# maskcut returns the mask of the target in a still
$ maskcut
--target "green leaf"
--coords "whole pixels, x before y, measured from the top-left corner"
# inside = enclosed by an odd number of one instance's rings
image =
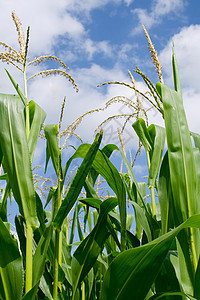
[[[15,216],[15,226],[19,242],[20,246],[20,250],[25,261],[26,253],[26,243],[25,230],[25,226],[24,221],[22,216]]]
[[[0,180],[7,180],[8,178],[7,174],[6,173],[2,175],[0,175]]]
[[[136,202],[132,201],[130,201],[133,206],[137,216],[138,222],[140,223],[146,234],[149,242],[150,240],[151,242],[152,238],[151,232],[148,221],[144,213],[144,211]]]
[[[198,264],[195,276],[194,292],[194,296],[198,299],[200,299],[200,284],[199,286],[200,278],[200,261],[199,259]]]
[[[190,132],[190,133],[193,138],[196,149],[197,147],[200,151],[200,135],[196,133]]]
[[[25,106],[28,102],[28,101],[23,92],[19,86],[14,79],[6,69],[5,70],[6,72],[11,81],[19,96],[22,101],[22,102]]]
[[[182,93],[180,80],[178,68],[175,52],[174,44],[173,43],[173,48],[172,61],[173,75],[174,81],[174,85],[175,91],[177,91],[180,95],[180,97]],[[162,95],[162,92],[161,93]]]
[[[139,118],[139,119],[135,121],[132,125],[132,126],[134,129],[139,138],[143,145],[145,149],[145,150],[149,152],[152,148],[152,141],[147,128],[145,122],[142,118]]]
[[[197,198],[195,199],[199,199],[200,195],[200,149],[198,148],[193,148],[193,152],[195,164],[196,174],[196,188],[197,188],[196,192],[196,196]],[[199,212],[200,212],[200,201],[196,201],[196,211]]]
[[[158,189],[158,197],[160,205],[161,213],[161,222],[162,234],[167,233],[169,228],[173,228],[173,202],[174,204],[173,198],[171,185],[170,176],[169,165],[168,158],[168,154],[166,151],[161,167],[159,176]]]
[[[78,169],[73,179],[70,184],[67,194],[62,203],[57,214],[53,223],[54,227],[56,228],[60,228],[65,218],[68,214],[73,206],[79,195],[84,184],[85,180],[94,160],[101,142],[102,136],[102,132],[101,132],[96,136],[95,140],[88,150],[85,154],[85,157],[81,165]]]
[[[142,237],[142,226],[140,222],[138,214],[135,209],[135,213],[136,229],[136,237],[140,240]],[[142,196],[145,200],[146,192],[146,183],[144,182],[138,182],[138,186],[142,194]],[[137,197],[135,199],[136,203],[142,208],[143,208],[143,204],[137,192],[135,193],[137,193]],[[148,241],[151,241],[151,237],[150,240]],[[143,210],[144,212],[144,209]],[[148,219],[147,220],[148,222]],[[149,227],[149,224],[148,225]],[[146,234],[147,236],[147,233]]]
[[[15,200],[17,201],[21,214],[26,218],[26,224],[35,227],[39,225],[36,212],[35,194],[33,180],[30,157],[26,135],[24,115],[22,103],[19,100],[19,96],[0,94],[0,142],[2,151],[4,156],[3,164],[4,170],[8,173],[9,182],[13,192]]]
[[[35,286],[26,294],[20,299],[24,300],[35,300],[35,299],[37,292],[38,286],[37,285]]]
[[[29,153],[30,151],[31,161],[32,161],[33,156],[38,139],[41,128],[46,117],[46,114],[43,109],[32,100],[32,101],[29,102],[29,114],[30,124],[30,129],[28,139]]]
[[[182,292],[167,292],[160,295],[157,295],[153,296],[148,300],[152,300],[164,298],[166,299],[167,296],[170,296],[172,300],[173,298],[174,300],[174,296],[182,296],[181,298],[179,297],[175,297],[175,299],[184,299],[186,297],[188,298],[186,299],[193,300],[197,300],[197,298],[195,298],[190,295],[186,294]],[[182,298],[183,296],[184,298]]]
[[[24,282],[23,265],[22,258],[20,255],[17,244],[17,241],[12,238],[9,232],[4,224],[0,218],[0,273],[3,285],[4,292],[7,299],[21,299],[23,288]]]
[[[58,125],[55,125],[51,124],[49,125],[45,125],[44,130],[45,136],[47,141],[46,152],[46,158],[45,173],[46,171],[49,159],[51,157],[54,169],[58,177],[59,169],[59,156],[60,150],[59,152],[58,135],[59,131],[58,130]]]
[[[100,299],[103,300],[110,299],[108,300],[121,299],[131,299],[133,295],[137,295],[137,300],[144,300],[156,277],[162,265],[174,239],[179,233],[179,232],[185,228],[191,227],[200,228],[200,215],[194,215],[178,227],[145,245],[137,248],[130,249],[119,254],[111,263],[105,275],[102,287]]]
[[[45,265],[48,247],[52,236],[53,229],[52,225],[49,225],[44,232],[40,239],[39,244],[38,244],[35,252],[33,258],[33,286],[37,285],[39,282],[44,272]]]
[[[99,174],[106,180],[108,184],[117,196],[119,203],[119,208],[121,223],[121,240],[122,248],[121,246],[122,252],[125,248],[125,244],[126,244],[125,240],[126,232],[126,193],[123,180],[122,179],[119,172],[118,171],[115,167],[110,161],[107,156],[103,151],[99,150],[98,150],[92,166],[96,170],[97,174]],[[67,168],[68,170],[69,165],[74,158],[80,157],[84,158],[90,146],[90,145],[86,144],[82,144],[77,150],[67,163],[65,169],[64,173],[65,175]],[[107,154],[111,153],[114,150],[119,150],[117,146],[113,145],[108,145],[110,146],[106,148]]]
[[[157,221],[153,218],[151,210],[149,209],[145,202],[142,192],[141,187],[138,183],[136,179],[131,166],[130,165],[130,164],[122,151],[120,151],[120,153],[125,164],[128,172],[132,180],[132,190],[135,198],[135,202],[136,202],[145,210],[145,214],[147,218],[149,225],[152,230],[152,231],[156,231],[159,227],[159,225]]]
[[[0,166],[1,166],[3,158],[3,153],[1,148],[1,144],[0,147]]]
[[[150,165],[148,181],[148,185],[150,186],[154,186],[159,171],[163,153],[165,141],[165,130],[164,128],[153,124],[148,127],[148,132],[153,142],[152,150],[150,152]]]
[[[164,112],[165,125],[167,138],[168,152],[169,166],[172,192],[174,201],[173,203],[174,207],[173,211],[174,217],[174,225],[177,226],[186,220],[191,216],[199,212],[197,211],[196,184],[196,172],[195,163],[190,134],[184,110],[181,94],[164,85],[161,85],[162,97]],[[195,240],[195,233],[193,229],[190,229],[180,234],[179,239],[184,255],[184,257],[192,283],[194,279],[194,271],[197,265],[197,259],[199,250],[195,249],[195,244],[193,240]]]
[[[80,282],[81,282],[92,267],[97,259],[101,250],[102,250],[103,244],[105,240],[108,236],[108,231],[106,226],[107,219],[107,215],[118,203],[117,199],[108,198],[101,204],[100,209],[100,214],[96,225],[93,229],[91,233],[83,241],[77,249],[74,254],[72,260],[72,268],[73,290],[73,294],[75,297],[76,290]]]

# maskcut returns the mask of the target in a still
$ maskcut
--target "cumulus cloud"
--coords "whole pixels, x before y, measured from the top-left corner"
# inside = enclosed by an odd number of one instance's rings
[[[98,41],[93,41],[89,38],[85,40],[81,47],[83,51],[85,51],[88,56],[88,59],[92,59],[94,55],[100,53],[109,57],[112,55],[113,48],[109,43],[108,41],[104,41],[96,42]]]
[[[94,9],[101,8],[107,5],[108,4],[112,3],[116,5],[123,3],[124,3],[128,6],[135,0],[81,0],[83,1],[77,0],[69,0],[67,5],[69,10],[73,10],[76,14],[80,12],[83,13],[87,14],[88,13]]]
[[[141,31],[141,26],[142,24],[146,26],[149,29],[153,26],[158,24],[162,22],[163,17],[169,14],[170,13],[177,14],[177,12],[180,13],[183,9],[185,5],[185,1],[183,0],[153,0],[150,9],[145,9],[137,8],[133,10],[132,9],[132,13],[138,17],[139,23],[138,27],[135,28],[133,32],[135,34]]]
[[[70,15],[70,13],[66,11],[67,6],[65,1],[59,1],[59,6],[58,3],[52,0],[37,1],[10,0],[12,1],[4,1],[3,7],[5,8],[0,11],[1,24],[5,25],[0,27],[0,33],[1,39],[9,44],[13,45],[13,41],[17,41],[16,37],[15,26],[11,18],[11,12],[14,10],[22,22],[24,30],[25,32],[27,28],[30,24],[31,30],[31,38],[30,42],[31,46],[31,50],[33,54],[35,53],[39,54],[42,52],[48,52],[52,50],[52,46],[55,46],[56,38],[60,35],[68,34],[70,38],[74,38],[78,37],[84,33],[84,27],[80,21],[75,17]]]

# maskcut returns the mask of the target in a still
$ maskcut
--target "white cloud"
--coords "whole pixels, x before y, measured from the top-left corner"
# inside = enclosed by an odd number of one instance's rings
[[[30,24],[31,30],[31,36],[30,43],[32,54],[36,53],[38,54],[51,51],[56,42],[57,42],[56,38],[60,35],[68,34],[72,38],[76,38],[83,34],[84,34],[84,27],[81,23],[77,18],[70,15],[66,10],[67,6],[66,1],[60,0],[59,4],[53,0],[33,1],[14,0],[6,1],[1,0],[0,5],[4,8],[0,10],[0,14],[1,24],[5,25],[0,27],[0,32],[1,40],[13,45],[13,41],[17,41],[16,36],[15,26],[12,20],[11,15],[13,9],[22,22],[25,33],[27,28]]]
[[[91,10],[103,7],[104,6],[111,2],[115,5],[123,2],[122,0],[86,1],[75,0],[71,1],[60,0],[58,3],[53,0],[45,0],[41,1],[37,0],[33,1],[13,0],[6,1],[0,0],[0,4],[4,9],[0,9],[0,16],[1,24],[5,25],[0,27],[0,31],[1,41],[5,42],[15,48],[19,50],[16,28],[11,16],[12,11],[14,10],[22,23],[25,34],[28,26],[30,26],[30,32],[29,55],[32,57],[38,56],[44,54],[53,54],[55,49],[61,48],[60,45],[66,48],[65,53],[62,49],[63,56],[67,57],[69,61],[74,61],[77,59],[77,55],[85,55],[87,59],[92,59],[95,54],[101,54],[110,57],[112,54],[113,49],[108,41],[103,41],[95,42],[89,37],[89,33],[86,28],[89,21],[86,15],[90,14]],[[126,5],[130,4],[130,1],[125,0]]]
[[[157,15],[157,19],[158,18],[165,15],[177,10],[182,10],[184,6],[184,1],[182,0],[157,0],[155,3],[155,5],[152,12],[156,18]]]
[[[146,26],[148,30],[149,29],[154,25],[158,24],[162,22],[162,18],[170,13],[179,14],[183,9],[185,4],[185,0],[154,0],[151,5],[150,10],[138,8],[132,10],[132,13],[137,16],[139,20],[139,24],[138,27],[133,30],[133,33],[137,33],[141,31],[141,26],[142,24]]]
[[[135,1],[133,0],[124,0],[124,1],[126,4],[128,6]]]
[[[87,14],[88,13],[94,9],[101,8],[105,6],[110,3],[117,5],[124,2],[128,7],[134,0],[81,0],[83,1],[77,0],[69,0],[68,3],[68,8],[69,10],[73,10],[76,14],[80,12],[83,13]]]
[[[134,173],[138,175],[143,175],[144,177],[145,173],[148,174],[147,168],[146,165],[142,164],[134,164],[133,169]]]
[[[89,55],[89,57],[87,57],[91,60],[92,59],[94,54],[101,53],[106,56],[110,57],[112,53],[112,48],[108,41],[104,41],[96,42],[98,41],[93,41],[90,39],[86,39],[82,44],[82,50],[86,51],[87,55]]]

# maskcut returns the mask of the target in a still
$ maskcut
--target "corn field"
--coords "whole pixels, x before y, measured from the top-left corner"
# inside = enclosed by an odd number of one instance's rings
[[[75,135],[75,130],[82,116],[68,127],[64,132],[60,131],[64,106],[61,111],[59,124],[45,124],[46,113],[34,100],[28,101],[27,84],[28,80],[41,75],[47,76],[60,73],[77,89],[74,79],[69,75],[67,67],[62,61],[53,56],[42,56],[30,62],[27,55],[28,51],[29,29],[25,41],[21,32],[18,18],[12,14],[19,36],[20,52],[1,42],[7,52],[0,53],[0,59],[12,64],[22,72],[24,80],[24,91],[7,70],[8,78],[16,91],[16,95],[0,94],[0,163],[2,167],[0,179],[6,183],[1,192],[0,207],[0,299],[5,300],[54,299],[91,300],[134,299],[138,300],[151,299],[200,299],[200,264],[199,260],[200,248],[200,203],[198,199],[200,195],[200,135],[189,130],[183,105],[181,86],[175,52],[173,47],[172,63],[174,83],[174,90],[164,84],[155,49],[149,49],[154,55],[154,62],[159,72],[159,81],[155,86],[137,67],[136,71],[144,80],[153,97],[148,99],[164,118],[164,127],[153,124],[147,125],[146,118],[137,117],[131,126],[146,153],[148,169],[148,182],[137,182],[132,165],[128,160],[124,151],[112,143],[101,148],[103,129],[99,130],[92,144],[82,143],[65,162],[62,157],[66,142],[71,135]],[[41,135],[46,141],[45,170],[51,159],[56,179],[49,188],[45,204],[38,188],[38,182],[34,180],[32,163],[36,145]],[[65,70],[55,69],[45,70],[26,79],[26,68],[32,64],[39,64],[50,58]],[[16,202],[20,212],[15,217],[15,236],[9,226],[7,204],[10,196]],[[119,153],[127,171],[121,173],[110,160],[114,151]],[[100,175],[109,188],[108,196],[102,198],[96,187],[100,185]],[[66,185],[73,161],[77,158],[83,159]],[[131,72],[132,85],[126,85],[142,96],[148,97],[136,89]],[[150,202],[146,200],[147,190],[150,190]],[[65,136],[65,143],[61,145],[61,137]],[[118,82],[109,82],[113,84],[126,84]],[[80,217],[80,211],[82,215],[82,223]]]

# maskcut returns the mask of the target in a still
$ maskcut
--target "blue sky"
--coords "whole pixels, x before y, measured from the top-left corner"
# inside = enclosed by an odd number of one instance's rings
[[[199,81],[200,59],[200,21],[199,17],[200,5],[199,0],[154,0],[150,1],[132,0],[28,0],[0,0],[0,40],[18,49],[17,34],[10,14],[14,9],[23,24],[24,32],[30,24],[31,28],[29,54],[31,58],[46,54],[51,54],[60,57],[70,68],[69,72],[73,77],[79,88],[79,93],[75,93],[71,85],[64,78],[58,77],[38,78],[30,82],[28,87],[29,99],[34,99],[47,113],[46,123],[57,123],[59,118],[61,104],[65,95],[67,99],[63,123],[64,128],[83,113],[91,109],[103,107],[108,100],[114,96],[123,95],[135,100],[133,91],[121,86],[112,85],[104,87],[96,87],[100,83],[117,80],[131,83],[127,70],[134,70],[136,65],[151,78],[155,84],[158,80],[148,50],[146,38],[142,29],[142,23],[146,26],[157,51],[163,70],[164,80],[166,84],[172,85],[171,58],[172,40],[174,41],[181,78],[185,108],[191,131],[200,132],[199,120],[200,102],[200,86]],[[102,120],[113,114],[117,114],[125,109],[120,105],[114,105],[107,111],[90,115],[81,123],[77,131],[85,142],[92,142],[94,135],[94,130]],[[117,137],[117,127],[123,126],[123,121],[119,119],[104,127],[104,144],[112,142],[119,144]],[[134,118],[127,127],[124,136],[127,148],[136,151],[138,143],[131,127]],[[0,85],[0,92],[5,93],[14,92],[4,72],[4,66],[1,62],[0,67],[1,80]],[[162,118],[152,109],[149,113],[149,121],[162,125]],[[145,168],[143,162],[137,161],[134,171],[140,175],[144,174]],[[10,66],[7,67],[18,82],[22,84],[21,74]],[[36,155],[36,163],[41,163],[42,156],[44,155],[42,147],[38,147]],[[145,92],[146,88],[141,79],[135,75],[137,87]],[[42,70],[38,66],[29,70],[30,74]],[[148,102],[143,105],[148,107]]]

